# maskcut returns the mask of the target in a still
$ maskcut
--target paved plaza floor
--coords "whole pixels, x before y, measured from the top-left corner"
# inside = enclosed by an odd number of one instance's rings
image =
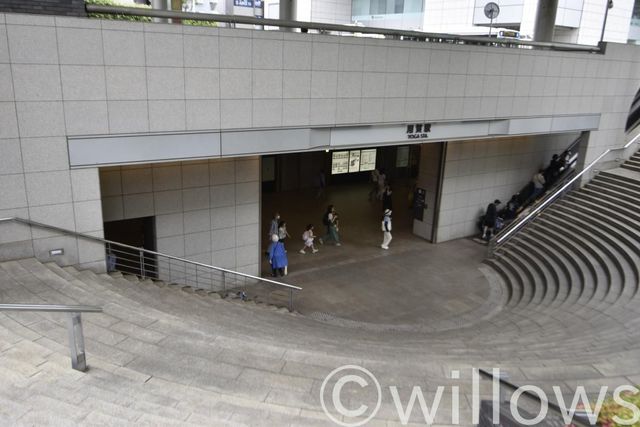
[[[291,238],[285,241],[289,262],[289,273],[282,281],[304,287],[294,303],[297,311],[317,319],[354,327],[380,326],[406,328],[410,325],[429,326],[480,309],[487,301],[490,290],[489,283],[478,268],[487,248],[465,239],[434,245],[412,234],[412,212],[408,207],[406,186],[400,185],[394,193],[393,238],[389,251],[381,249],[382,234],[380,225],[382,206],[380,201],[368,201],[367,194],[370,188],[366,183],[329,187],[324,197],[316,198],[313,190],[263,194],[263,232],[265,241],[273,211],[278,211],[286,222]],[[341,247],[332,244],[318,245],[319,253],[302,255],[298,252],[303,246],[301,235],[307,223],[314,223],[317,234],[324,234],[322,215],[328,204],[334,204],[340,216]],[[266,256],[263,262],[263,275],[268,276],[270,271]]]

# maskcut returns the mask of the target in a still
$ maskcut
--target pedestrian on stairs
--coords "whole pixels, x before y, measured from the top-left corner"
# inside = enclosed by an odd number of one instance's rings
[[[497,219],[497,207],[501,202],[497,199],[492,203],[490,203],[487,207],[485,215],[483,221],[483,232],[482,239],[487,241],[491,239],[495,231]]]

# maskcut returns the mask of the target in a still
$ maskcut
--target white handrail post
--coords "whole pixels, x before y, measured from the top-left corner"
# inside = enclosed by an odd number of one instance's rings
[[[68,329],[70,353],[71,360],[73,369],[83,372],[87,370],[85,349],[81,317],[81,313],[77,312],[68,313]]]

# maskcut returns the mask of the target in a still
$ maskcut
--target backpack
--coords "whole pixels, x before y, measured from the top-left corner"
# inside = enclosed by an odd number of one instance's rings
[[[329,226],[330,223],[329,218],[329,212],[328,212],[323,215],[322,222],[325,226]]]

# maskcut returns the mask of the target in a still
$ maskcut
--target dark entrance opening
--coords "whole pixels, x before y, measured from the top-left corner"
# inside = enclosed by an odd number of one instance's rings
[[[156,252],[155,222],[155,217],[138,218],[108,222],[104,223],[105,239],[138,248],[141,248]],[[153,278],[157,277],[157,257],[132,248],[128,248],[117,245],[107,245],[108,258],[115,257],[115,269],[124,272],[143,277],[149,277]]]
[[[269,231],[274,213],[278,212],[286,224],[290,237],[285,240],[290,266],[290,273],[298,272],[331,262],[342,262],[347,259],[377,255],[380,251],[382,238],[381,223],[385,204],[378,193],[379,186],[372,181],[372,169],[383,171],[392,190],[393,232],[395,250],[402,250],[412,245],[423,244],[424,240],[433,241],[434,226],[441,179],[443,143],[392,146],[353,148],[263,156],[262,161],[262,238],[265,251],[271,240]],[[320,236],[326,242],[327,232],[323,217],[328,205],[334,205],[340,217],[339,235],[342,246],[338,252],[332,245],[321,247]],[[320,252],[307,255],[297,253],[303,248],[302,234],[307,224],[314,224],[315,246]],[[423,202],[420,213],[414,208],[415,193],[421,189]],[[263,256],[262,269],[263,274],[271,274],[268,258]],[[324,176],[325,189],[319,187],[321,172]]]

